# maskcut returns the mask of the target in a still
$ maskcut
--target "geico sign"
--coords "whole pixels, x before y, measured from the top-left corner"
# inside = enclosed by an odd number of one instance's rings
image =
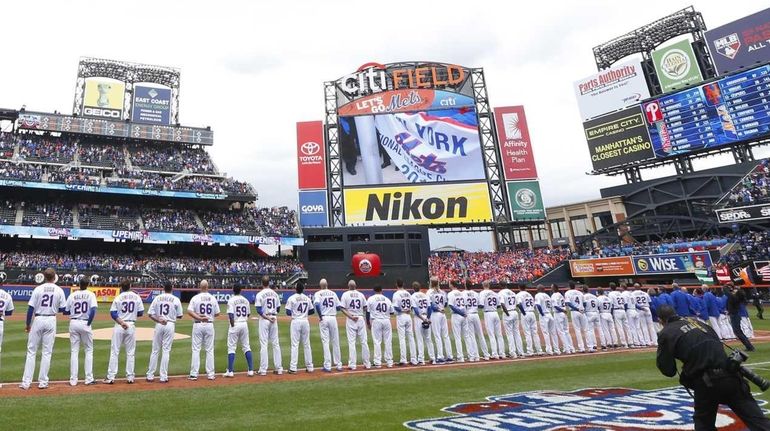
[[[301,212],[304,213],[324,213],[325,209],[324,205],[319,204],[317,205],[302,205],[301,208]]]
[[[400,68],[394,68],[390,69],[385,65],[370,63],[360,67],[357,72],[345,76],[338,80],[338,87],[345,93],[351,96],[361,95],[389,90],[409,89],[432,88],[438,86],[453,86],[462,83],[465,79],[465,71],[462,67],[454,65],[430,64],[418,67]]]
[[[88,107],[84,107],[84,115],[107,118],[120,119],[122,115],[121,110],[108,109]]]

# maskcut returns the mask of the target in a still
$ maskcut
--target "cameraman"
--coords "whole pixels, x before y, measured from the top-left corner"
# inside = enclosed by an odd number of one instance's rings
[[[695,430],[715,430],[716,415],[719,404],[726,404],[752,430],[770,430],[770,420],[766,418],[751,394],[747,383],[739,373],[737,365],[731,362],[724,350],[718,335],[707,325],[694,319],[679,317],[673,308],[667,305],[661,305],[657,312],[663,328],[658,336],[657,367],[665,376],[674,377],[677,371],[675,359],[682,361],[682,370],[680,374],[680,384],[694,391],[694,413],[693,417]]]

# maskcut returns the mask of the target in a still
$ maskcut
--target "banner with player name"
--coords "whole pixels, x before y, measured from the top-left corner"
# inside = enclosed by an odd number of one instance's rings
[[[257,244],[291,246],[304,246],[304,239],[300,237],[275,237],[217,234],[205,234],[141,231],[91,229],[69,228],[57,228],[22,226],[0,225],[0,234],[38,237],[47,238],[94,238],[118,240],[126,240],[150,242],[180,242],[203,243],[236,244]]]

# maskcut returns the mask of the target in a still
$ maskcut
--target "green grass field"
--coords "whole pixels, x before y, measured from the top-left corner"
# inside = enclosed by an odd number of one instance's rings
[[[616,386],[645,389],[675,386],[677,381],[662,376],[655,367],[654,354],[649,351],[597,356],[585,355],[556,360],[533,361],[345,376],[315,380],[262,382],[255,377],[254,383],[236,384],[219,378],[214,387],[78,395],[13,397],[18,388],[7,386],[0,390],[2,410],[0,429],[53,429],[82,430],[105,429],[124,430],[154,429],[177,430],[283,429],[384,430],[401,429],[404,421],[445,415],[439,410],[454,403],[480,401],[487,396],[534,390],[567,390],[588,387],[607,387]],[[2,381],[19,381],[22,373],[26,340],[22,321],[6,322],[2,359]],[[52,380],[68,380],[69,344],[68,339],[57,339],[50,374]],[[185,374],[189,371],[190,340],[177,340],[174,344],[170,366],[171,375]],[[216,356],[218,373],[226,366],[226,321],[218,321],[217,326]],[[95,375],[103,379],[107,366],[109,341],[100,341],[95,344]],[[144,376],[150,351],[150,342],[139,342],[137,348],[137,376]],[[313,317],[311,327],[315,364],[319,369],[322,356],[316,321]],[[755,363],[770,361],[770,344],[759,344],[750,361]],[[288,324],[283,324],[280,331],[285,366],[289,364]],[[255,325],[251,325],[252,349],[258,362],[258,342]],[[192,324],[187,318],[177,325],[177,332],[190,334]],[[770,330],[770,321],[754,321],[756,329]],[[236,364],[236,371],[245,371],[245,361],[239,352]],[[346,364],[347,346],[342,329],[341,333],[343,360]],[[770,369],[761,364],[756,371],[770,377]],[[65,320],[60,318],[59,333],[66,330]],[[110,326],[110,322],[96,322],[95,328]],[[398,342],[394,340],[394,356],[398,359]],[[146,318],[139,326],[152,326]]]

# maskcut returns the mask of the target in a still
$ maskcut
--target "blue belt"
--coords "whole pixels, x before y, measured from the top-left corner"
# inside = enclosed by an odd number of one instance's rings
[[[128,322],[134,323],[136,321],[134,320],[123,320],[125,322],[123,323]]]
[[[85,319],[81,318],[73,318],[70,320],[86,321],[90,320],[86,318]]]
[[[54,314],[35,314],[36,317],[53,317],[56,315]]]
[[[201,321],[197,320],[193,322],[195,323],[193,324],[206,323],[214,323],[210,321]]]

